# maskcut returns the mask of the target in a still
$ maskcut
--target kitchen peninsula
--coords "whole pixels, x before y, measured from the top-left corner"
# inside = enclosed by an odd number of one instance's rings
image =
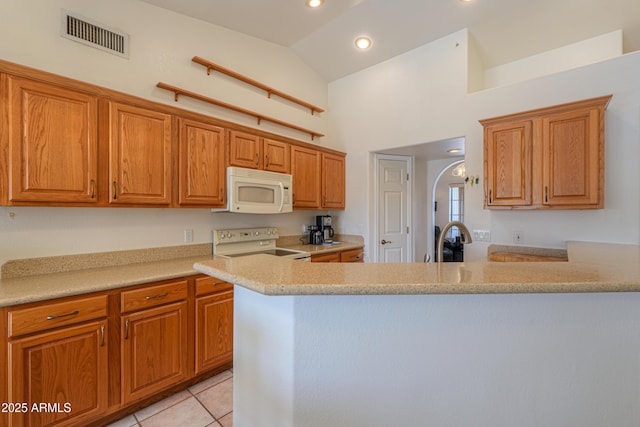
[[[639,246],[569,243],[569,262],[539,263],[359,264],[314,264],[277,259],[264,255],[196,263],[195,270],[235,283],[234,332],[234,424],[238,427],[259,425],[296,426],[488,426],[636,426],[640,424],[640,332],[640,250]]]

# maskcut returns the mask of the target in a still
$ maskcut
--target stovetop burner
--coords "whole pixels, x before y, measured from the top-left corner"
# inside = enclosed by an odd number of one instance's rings
[[[265,227],[261,228],[231,229],[213,231],[213,255],[225,257],[237,257],[256,254],[268,254],[283,257],[298,259],[310,259],[310,253],[301,251],[276,247],[276,242],[279,237],[277,228],[271,227]]]

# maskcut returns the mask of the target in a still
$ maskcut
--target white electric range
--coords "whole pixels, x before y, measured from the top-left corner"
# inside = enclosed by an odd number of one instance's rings
[[[277,228],[273,227],[265,227],[261,228],[251,228],[235,229],[213,230],[213,255],[225,257],[236,257],[255,254],[267,254],[304,261],[310,261],[311,254],[307,252],[276,247],[276,242],[279,236]]]

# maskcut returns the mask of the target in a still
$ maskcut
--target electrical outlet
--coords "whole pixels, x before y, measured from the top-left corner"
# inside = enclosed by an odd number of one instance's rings
[[[473,230],[472,233],[472,237],[473,241],[482,242],[490,242],[491,240],[491,234],[490,230]]]
[[[185,229],[184,232],[184,243],[189,243],[193,241],[193,230],[191,229]]]
[[[515,231],[514,234],[514,243],[517,244],[523,244],[524,242],[524,236],[523,232],[519,231]]]

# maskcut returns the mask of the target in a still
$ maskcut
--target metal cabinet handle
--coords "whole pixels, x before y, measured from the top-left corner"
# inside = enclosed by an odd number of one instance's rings
[[[91,179],[90,184],[91,191],[90,192],[90,198],[94,198],[95,196],[95,180],[93,179]]]
[[[489,204],[493,203],[492,202],[492,191],[490,188],[489,193]]]
[[[117,182],[115,181],[113,181],[113,200],[116,200],[117,198]]]
[[[255,156],[255,161],[256,165],[259,164],[259,155],[257,152]]]
[[[381,242],[382,245],[388,244],[392,243],[392,241],[388,241],[383,239]]]
[[[47,320],[52,320],[64,317],[73,316],[79,314],[79,310],[75,310],[72,312],[60,315],[53,315],[47,316]]]
[[[105,343],[105,329],[104,325],[101,325],[101,342],[100,346],[103,347],[104,347]]]
[[[125,339],[126,341],[129,337],[129,322],[128,318],[125,322]]]
[[[269,158],[268,153],[266,156],[265,154],[266,167],[270,166],[269,165]]]
[[[146,298],[146,300],[158,299],[163,298],[169,295],[168,291],[167,293],[166,291],[165,293],[157,295],[148,296],[144,297]]]
[[[221,202],[224,202],[224,193],[222,188],[220,188],[220,198]]]
[[[549,202],[548,201],[548,186],[545,186],[545,203]]]

